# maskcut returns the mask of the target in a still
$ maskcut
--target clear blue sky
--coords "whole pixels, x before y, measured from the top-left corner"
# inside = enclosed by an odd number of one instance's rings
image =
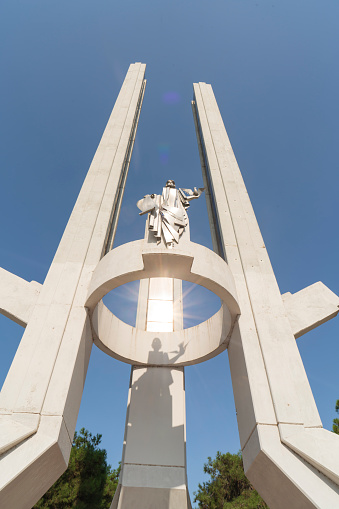
[[[165,180],[172,177],[182,187],[203,185],[190,104],[193,82],[203,81],[211,83],[255,210],[282,293],[295,292],[320,279],[339,295],[338,257],[339,177],[338,167],[339,5],[337,0],[318,1],[312,0],[224,0],[120,1],[89,0],[29,1],[3,0],[0,10],[0,113],[1,223],[0,266],[28,280],[43,282],[130,62],[141,61],[147,64],[146,76],[148,81],[126,192],[116,244],[143,237],[144,220],[139,218],[135,202],[146,193],[159,192]],[[189,486],[192,493],[203,479],[203,463],[218,450],[237,452],[239,443],[227,353],[213,360],[186,370],[187,402],[187,442]],[[77,426],[103,434],[103,445],[113,466],[117,465],[121,455],[130,367],[106,356],[94,347]],[[324,426],[331,430],[335,401],[339,398],[338,369],[339,318],[300,338],[298,343]],[[2,384],[21,337],[23,329],[0,316],[0,380]],[[204,198],[192,203],[190,211],[192,241],[211,246]],[[199,316],[204,308],[201,297],[197,293],[191,313]],[[126,309],[134,295],[125,292],[120,298]]]

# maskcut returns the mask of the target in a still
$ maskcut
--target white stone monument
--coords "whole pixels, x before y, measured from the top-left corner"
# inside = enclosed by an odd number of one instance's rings
[[[145,238],[113,249],[114,238],[145,88],[145,64],[136,63],[131,65],[55,256],[44,283],[28,282],[0,268],[0,311],[26,329],[0,395],[0,507],[11,509],[30,508],[66,469],[93,341],[107,354],[132,365],[120,482],[111,507],[115,509],[185,509],[191,507],[187,488],[184,367],[210,358],[228,348],[243,458],[247,475],[271,509],[339,508],[339,437],[323,429],[296,344],[295,338],[338,314],[339,298],[319,282],[295,294],[281,295],[211,87],[203,83],[194,84],[193,114],[195,122],[214,252],[190,241],[187,208],[191,199],[199,196],[202,190],[177,190],[170,180],[160,195],[148,195],[137,203],[142,213],[148,213]],[[195,327],[183,329],[181,280],[200,284],[214,292],[223,301],[220,310],[208,320]],[[134,280],[141,280],[136,327],[125,324],[106,308],[101,299],[112,289]]]

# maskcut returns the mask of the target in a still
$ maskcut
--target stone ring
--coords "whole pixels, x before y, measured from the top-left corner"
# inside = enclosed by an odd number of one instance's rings
[[[217,355],[227,348],[230,336],[236,320],[240,313],[233,275],[225,261],[214,252],[203,246],[189,241],[171,250],[149,243],[144,240],[138,240],[115,248],[102,258],[93,273],[86,303],[90,316],[95,343],[101,350],[115,358],[134,365],[183,366],[202,362]],[[130,326],[119,319],[103,304],[102,298],[113,289],[126,283],[137,280],[158,277],[166,277],[184,280],[201,285],[220,297],[222,305],[218,312],[207,320],[193,327],[173,332],[155,332],[147,331]],[[181,354],[173,356],[177,352]]]

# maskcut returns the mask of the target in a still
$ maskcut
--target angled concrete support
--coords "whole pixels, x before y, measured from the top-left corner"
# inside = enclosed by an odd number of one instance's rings
[[[0,313],[22,326],[26,327],[27,324],[40,292],[41,286],[40,284],[34,281],[30,282],[30,283],[19,277],[9,272],[4,269],[0,268]]]
[[[307,332],[333,318],[339,313],[339,297],[335,294],[321,282],[318,282],[294,294],[288,293],[282,295],[285,309],[295,338],[298,338]]]
[[[215,249],[227,262],[234,276],[239,300],[241,315],[232,335],[228,349],[244,465],[248,476],[271,509],[280,508],[326,508],[339,506],[339,465],[334,460],[339,454],[339,437],[322,429],[322,425],[294,337],[300,335],[337,314],[339,299],[320,283],[291,296],[282,297],[238,166],[221,117],[211,86],[204,83],[194,84],[194,99],[192,103],[204,180],[208,190],[206,195]]]
[[[112,246],[142,102],[145,85],[145,64],[135,63],[130,67],[66,228],[44,283],[40,289],[4,271],[0,271],[0,312],[27,326],[0,395],[0,422],[2,455],[0,465],[0,506],[8,508],[30,508],[66,469],[78,413],[92,345],[92,332],[85,304],[89,284],[94,269],[101,258]],[[18,291],[22,297],[16,301]]]

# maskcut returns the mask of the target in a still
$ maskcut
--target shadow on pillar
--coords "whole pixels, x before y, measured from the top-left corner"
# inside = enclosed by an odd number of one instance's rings
[[[163,362],[168,354],[161,351],[161,344],[160,339],[156,337],[153,341],[152,346],[153,350],[148,353],[148,368],[132,366],[126,424],[121,475],[118,488],[110,509],[191,509],[187,486],[186,467],[185,406],[184,368],[155,367],[159,362]],[[175,359],[180,357],[186,349],[181,345],[178,352],[173,352]]]

